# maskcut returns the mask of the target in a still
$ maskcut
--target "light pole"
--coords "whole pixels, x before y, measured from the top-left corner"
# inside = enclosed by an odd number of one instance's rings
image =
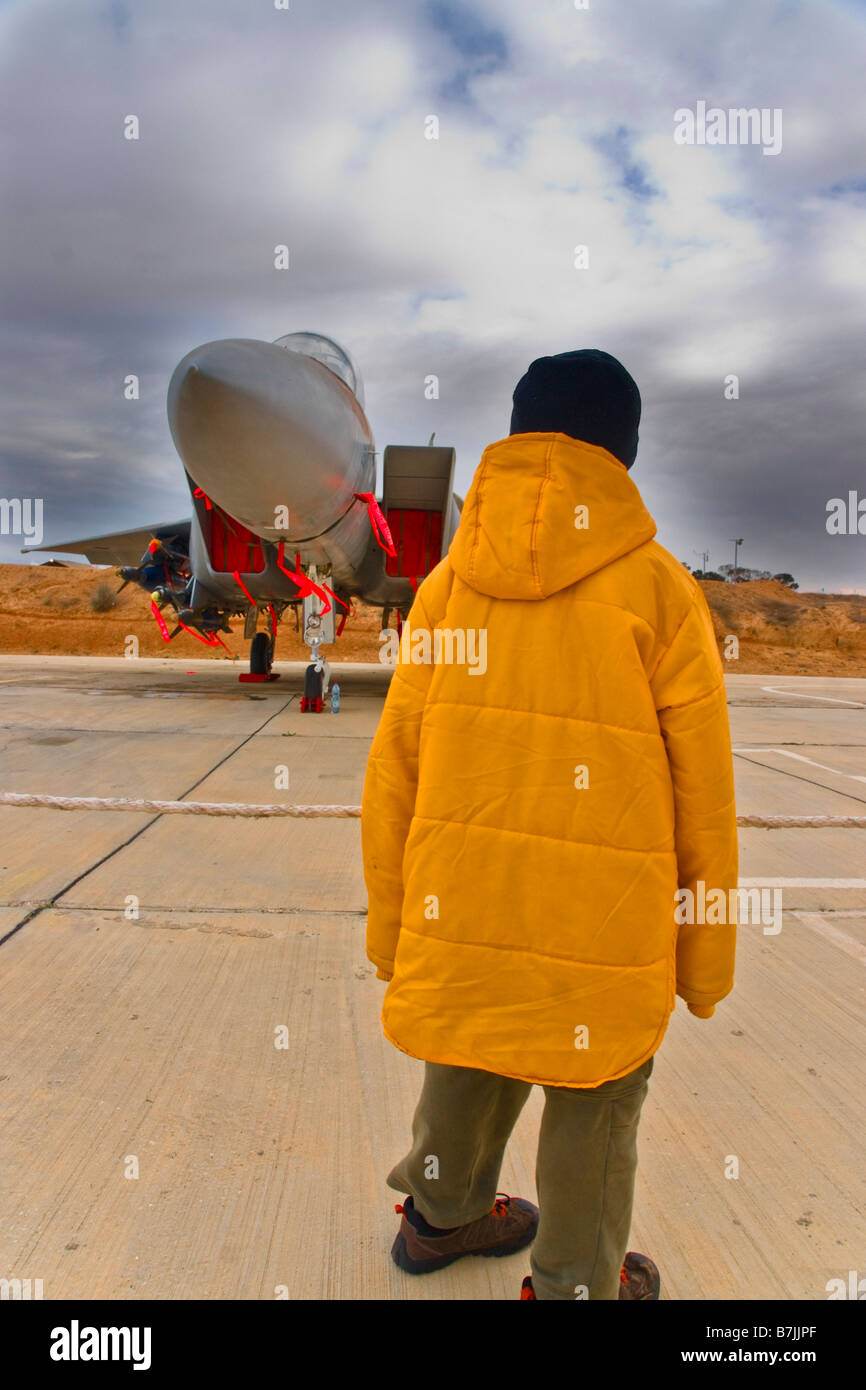
[[[744,539],[742,538],[737,539],[731,538],[734,545],[734,578],[733,582],[736,582],[738,571],[738,548],[744,543]]]

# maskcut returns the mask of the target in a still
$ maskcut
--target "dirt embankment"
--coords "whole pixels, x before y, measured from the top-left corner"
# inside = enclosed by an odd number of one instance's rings
[[[219,634],[230,653],[220,647],[210,648],[189,632],[182,632],[167,644],[152,613],[150,597],[134,583],[117,593],[120,583],[113,570],[75,564],[63,567],[0,564],[0,653],[124,657],[130,637],[138,638],[138,657],[171,657],[183,660],[228,659],[229,653],[246,662],[250,645],[243,635],[243,621],[234,619],[232,635]],[[330,656],[343,661],[377,661],[379,648],[377,637],[381,624],[381,611],[357,605],[335,647],[327,649]],[[310,652],[295,629],[294,618],[289,612],[278,630],[277,660],[306,660]],[[94,611],[92,601],[98,590],[116,595],[116,604],[105,612]],[[163,613],[170,632],[175,625],[170,608]]]
[[[725,662],[727,670],[743,673],[866,676],[866,596],[853,594],[838,595],[795,592],[773,579],[734,585],[716,581],[701,582],[713,617],[714,629],[724,655],[728,638],[737,637],[739,657]]]
[[[210,649],[186,631],[166,645],[152,616],[148,595],[130,583],[107,612],[95,612],[91,601],[99,588],[115,592],[119,582],[112,571],[74,564],[65,567],[0,564],[0,652],[21,654],[125,656],[129,638],[137,638],[139,657],[171,656],[184,661],[227,658],[223,648]],[[703,581],[721,651],[736,637],[740,655],[725,662],[726,670],[739,673],[866,676],[866,596],[795,593],[774,580],[737,585]],[[341,661],[378,661],[381,611],[358,604],[330,655]],[[306,660],[308,651],[288,614],[279,631],[278,660]],[[240,620],[234,620],[232,636],[222,635],[231,654],[245,661],[248,651]]]

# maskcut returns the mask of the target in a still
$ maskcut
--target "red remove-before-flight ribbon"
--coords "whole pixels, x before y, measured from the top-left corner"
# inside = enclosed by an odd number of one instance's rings
[[[256,606],[256,602],[242,581],[238,570],[233,572],[233,577],[253,606]]]
[[[346,605],[346,611],[341,616],[340,622],[336,632],[336,637],[339,637],[343,631],[349,616],[355,613],[354,605]]]
[[[367,507],[370,523],[378,543],[383,550],[392,557],[396,558],[397,553],[389,527],[380,506],[372,492],[365,493],[353,493],[355,498],[364,502]]]
[[[160,629],[161,634],[165,642],[171,641],[169,630],[155,601],[153,599],[151,603],[151,608],[154,616]]]
[[[331,588],[322,581],[321,587],[339,604],[349,612],[349,604],[337,596]]]
[[[300,554],[296,552],[296,571],[291,571],[283,564],[285,541],[280,541],[278,549],[277,564],[281,571],[299,587],[301,597],[306,597],[315,593],[325,605],[322,611],[322,616],[331,611],[331,604],[324,590],[307,577],[301,570]]]
[[[218,645],[222,646],[231,655],[230,650],[222,640],[216,633],[205,635],[183,623],[179,621],[179,626],[185,631],[191,634],[204,644],[212,647]]]

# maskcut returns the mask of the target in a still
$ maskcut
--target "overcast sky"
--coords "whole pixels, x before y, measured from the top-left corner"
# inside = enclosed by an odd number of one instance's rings
[[[706,548],[714,566],[732,559],[731,537],[743,537],[742,564],[795,574],[803,588],[866,591],[866,535],[828,536],[827,500],[866,490],[864,451],[866,127],[866,6],[859,0],[706,0],[588,0],[483,0],[462,4],[399,0],[291,0],[288,12],[257,0],[0,0],[2,439],[0,497],[43,498],[47,542],[188,516],[189,498],[167,426],[164,397],[174,364],[195,345],[220,337],[274,338],[299,329],[317,329],[345,344],[361,368],[375,444],[436,442],[457,447],[459,491],[464,493],[485,445],[508,434],[513,386],[534,356],[594,346],[619,356],[638,382],[645,405],[634,477],[669,549],[693,566]],[[765,156],[760,145],[677,145],[674,111],[707,107],[781,109],[782,152]],[[20,559],[21,537],[0,536],[0,560]],[[141,376],[141,401],[122,400],[126,374]],[[275,244],[290,246],[291,270],[273,269]],[[139,116],[140,140],[123,139],[126,115]],[[426,375],[440,377],[440,400],[424,399]],[[724,399],[726,375],[739,376],[739,400]],[[424,138],[427,116],[439,117],[439,140]],[[589,268],[575,269],[575,246],[588,246]]]

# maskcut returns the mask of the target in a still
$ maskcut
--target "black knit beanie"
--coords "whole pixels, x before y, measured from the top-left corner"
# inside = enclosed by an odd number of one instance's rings
[[[536,359],[514,389],[510,434],[557,432],[605,448],[628,468],[635,462],[642,401],[636,383],[617,358],[597,349],[584,349]]]

